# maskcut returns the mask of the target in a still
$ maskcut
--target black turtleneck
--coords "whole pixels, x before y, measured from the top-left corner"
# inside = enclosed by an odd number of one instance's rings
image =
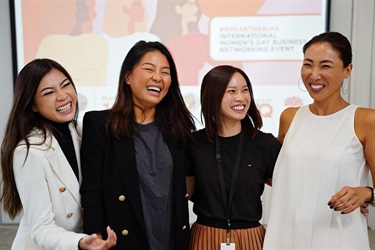
[[[63,152],[74,172],[77,178],[78,179],[79,179],[78,168],[77,160],[74,146],[71,134],[69,128],[69,126],[70,122],[62,123],[58,123],[48,120],[46,121],[49,123],[55,128],[54,135],[63,151]]]

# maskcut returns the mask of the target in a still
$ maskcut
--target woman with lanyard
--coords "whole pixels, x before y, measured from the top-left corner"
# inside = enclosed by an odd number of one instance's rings
[[[193,133],[193,140],[189,143],[187,152],[189,163],[187,171],[187,183],[189,196],[194,203],[193,210],[197,216],[197,220],[192,227],[189,249],[262,249],[265,229],[259,222],[262,216],[262,204],[260,199],[266,182],[270,184],[274,166],[280,149],[280,144],[272,134],[264,133],[259,129],[263,126],[262,119],[255,103],[251,83],[246,74],[240,69],[226,65],[214,67],[205,75],[201,88],[201,102],[205,128]]]

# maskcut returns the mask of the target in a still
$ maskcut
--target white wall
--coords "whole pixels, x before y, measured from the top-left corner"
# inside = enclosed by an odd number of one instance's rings
[[[11,43],[10,27],[9,18],[9,5],[8,1],[1,1],[0,4],[0,53],[0,104],[0,121],[1,137],[3,134],[6,121],[12,101],[13,89],[12,66]]]
[[[1,142],[5,128],[6,121],[8,116],[12,101],[13,91],[12,61],[11,48],[11,39],[9,7],[9,1],[0,1],[0,128]],[[7,216],[3,212],[1,207],[0,222],[5,223],[11,222]],[[0,177],[2,177],[1,172]]]
[[[375,0],[348,0],[344,1],[336,0],[331,0],[331,16],[330,29],[340,32],[347,36],[351,42],[353,49],[353,70],[350,79],[350,89],[347,96],[350,103],[356,104],[360,106],[375,108]]]
[[[345,97],[352,103],[362,106],[375,108],[375,5],[374,0],[331,0],[331,9],[330,30],[340,32],[347,36],[352,42],[354,59],[353,60],[354,67],[350,81],[350,87],[349,92]],[[0,92],[0,127],[1,139],[3,135],[7,118],[12,100],[13,83],[12,74],[11,42],[10,27],[9,2],[2,0],[0,3]],[[267,188],[264,197],[265,212],[262,222],[266,224],[269,208],[268,204],[269,192],[269,188]],[[375,208],[370,208],[369,225],[375,230]],[[1,211],[0,223],[10,223],[9,218]]]

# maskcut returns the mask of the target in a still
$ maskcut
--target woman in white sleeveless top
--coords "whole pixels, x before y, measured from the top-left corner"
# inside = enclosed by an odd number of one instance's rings
[[[278,138],[283,145],[275,167],[271,199],[271,210],[265,240],[264,249],[370,249],[369,244],[366,219],[361,213],[361,204],[374,202],[373,185],[368,183],[368,176],[372,173],[374,183],[375,169],[375,110],[351,105],[342,98],[340,93],[344,80],[349,77],[352,69],[352,53],[351,46],[347,38],[336,32],[327,32],[314,37],[303,46],[304,57],[301,73],[301,77],[308,92],[314,100],[312,104],[297,108],[288,108],[281,114]]]

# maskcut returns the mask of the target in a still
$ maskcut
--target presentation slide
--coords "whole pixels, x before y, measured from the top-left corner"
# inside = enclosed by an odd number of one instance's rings
[[[255,101],[264,121],[263,131],[277,134],[280,113],[287,107],[303,105],[312,102],[300,79],[300,69],[303,56],[302,47],[311,37],[326,31],[328,0],[134,0],[14,0],[15,31],[18,71],[27,63],[36,58],[51,58],[62,64],[71,74],[76,85],[79,97],[79,120],[83,118],[84,113],[91,110],[99,110],[111,108],[116,95],[121,65],[129,49],[139,40],[159,41],[166,45],[175,59],[182,93],[189,109],[196,118],[198,128],[202,127],[200,111],[200,86],[204,75],[214,66],[225,64],[233,65],[244,70],[251,80],[254,90]]]

